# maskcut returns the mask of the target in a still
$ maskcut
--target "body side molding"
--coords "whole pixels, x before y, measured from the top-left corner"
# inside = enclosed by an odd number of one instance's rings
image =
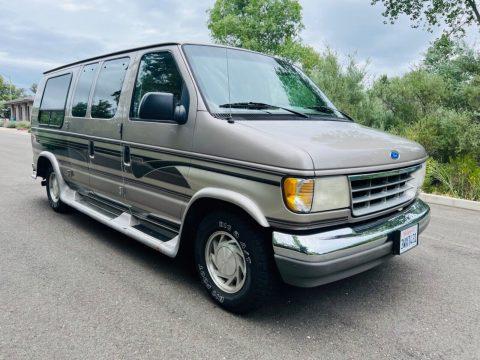
[[[102,223],[112,228],[145,244],[170,257],[175,257],[178,251],[180,239],[179,234],[168,241],[161,241],[141,231],[137,230],[134,226],[138,225],[138,221],[128,212],[124,212],[120,215],[116,217],[110,217],[85,205],[81,200],[81,198],[77,192],[69,187],[64,180],[60,171],[59,163],[54,154],[47,151],[43,151],[39,154],[38,159],[44,157],[48,159],[52,165],[54,171],[55,171],[60,188],[60,198],[64,203]]]

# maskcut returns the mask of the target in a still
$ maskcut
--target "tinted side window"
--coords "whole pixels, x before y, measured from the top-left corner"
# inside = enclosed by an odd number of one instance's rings
[[[72,74],[72,73],[50,78],[47,81],[40,106],[39,119],[39,124],[60,127],[61,127],[64,119],[67,96],[70,85]]]
[[[91,110],[91,116],[94,118],[111,118],[115,115],[117,108],[125,75],[128,68],[129,58],[121,58],[119,59],[105,61],[103,64],[95,86]]]
[[[90,92],[96,69],[98,64],[91,64],[83,67],[79,80],[76,86],[75,93],[73,101],[72,110],[72,116],[79,117],[85,117],[86,115],[87,108],[89,97]]]
[[[174,59],[171,53],[167,52],[156,52],[146,54],[142,57],[139,68],[136,82],[134,92],[130,113],[130,118],[138,118],[140,101],[145,93],[152,92],[162,92],[173,93],[176,102],[184,105],[188,111],[188,95],[184,87],[182,78],[178,70]]]

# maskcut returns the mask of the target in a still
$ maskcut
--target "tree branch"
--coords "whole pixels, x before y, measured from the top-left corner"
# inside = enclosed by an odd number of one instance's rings
[[[477,20],[477,23],[480,27],[480,13],[477,7],[475,0],[466,0],[467,6],[470,6],[472,9],[474,13]]]

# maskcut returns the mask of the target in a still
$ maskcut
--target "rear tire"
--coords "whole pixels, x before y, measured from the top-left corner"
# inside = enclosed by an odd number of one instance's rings
[[[55,211],[61,213],[67,213],[70,211],[70,207],[61,201],[60,196],[60,184],[57,175],[53,169],[51,164],[47,170],[46,179],[45,177],[46,183],[46,188],[48,200],[51,208]]]
[[[272,293],[275,273],[271,241],[264,230],[244,216],[231,212],[216,212],[206,216],[201,222],[198,228],[194,249],[196,267],[203,286],[218,305],[232,312],[239,313],[245,313],[261,306]]]

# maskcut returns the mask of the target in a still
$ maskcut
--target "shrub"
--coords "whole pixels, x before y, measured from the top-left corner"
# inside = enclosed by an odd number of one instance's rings
[[[471,200],[480,201],[480,167],[476,160],[471,156],[466,156],[453,159],[447,163],[440,163],[430,158],[427,164],[427,173],[423,189],[427,192],[441,193],[453,196],[454,197],[467,199]]]
[[[472,114],[465,112],[458,112],[451,110],[439,109],[430,115],[407,127],[400,128],[400,134],[423,145],[431,157],[441,162],[447,163],[450,158],[460,157],[470,155],[476,159],[474,160],[480,161],[480,123],[474,120]]]
[[[415,70],[400,77],[389,78],[384,75],[374,82],[372,88],[368,91],[370,96],[378,98],[383,104],[386,110],[390,111],[394,116],[392,124],[386,128],[387,130],[400,124],[402,125],[415,123],[419,119],[431,113],[441,105],[449,95],[448,83],[438,75],[429,73],[422,70]]]
[[[20,130],[25,130],[30,129],[31,126],[29,122],[27,121],[19,121],[21,122],[16,122],[16,126],[15,127]]]
[[[6,126],[8,128],[16,128],[16,122],[14,121],[9,121]]]

